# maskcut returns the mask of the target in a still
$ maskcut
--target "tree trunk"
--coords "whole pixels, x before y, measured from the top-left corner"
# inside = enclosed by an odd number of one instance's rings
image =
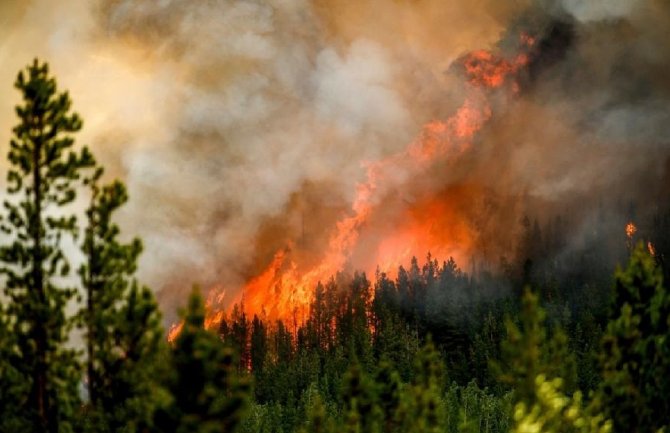
[[[48,384],[48,371],[47,354],[48,338],[45,311],[48,311],[48,301],[46,296],[44,284],[41,230],[42,182],[40,165],[43,135],[42,119],[39,119],[39,135],[34,139],[33,154],[33,201],[34,211],[31,226],[33,238],[32,265],[32,272],[33,288],[36,295],[39,314],[33,318],[36,347],[36,354],[35,369],[33,373],[33,396],[37,417],[35,421],[39,430],[57,433],[57,418],[51,415],[50,401],[47,394]]]

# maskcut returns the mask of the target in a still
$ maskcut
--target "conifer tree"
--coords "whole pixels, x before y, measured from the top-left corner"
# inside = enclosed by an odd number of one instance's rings
[[[536,390],[535,381],[537,376],[542,374],[552,379],[565,377],[572,390],[576,381],[574,356],[568,351],[566,335],[559,328],[555,329],[551,338],[548,337],[545,323],[546,315],[545,310],[539,306],[538,296],[527,288],[522,299],[522,308],[520,314],[520,327],[508,318],[506,322],[507,335],[506,340],[501,343],[501,361],[491,363],[491,368],[500,381],[511,386],[515,393],[516,400],[531,405],[536,401]]]
[[[535,380],[536,392],[535,390],[536,400],[530,408],[523,401],[516,404],[514,411],[514,425],[511,433],[524,433],[532,431],[552,433],[610,433],[612,429],[612,423],[599,413],[594,414],[584,408],[581,392],[577,391],[573,396],[563,394],[562,387],[563,381],[559,378],[549,380],[541,373]]]
[[[181,433],[225,433],[233,433],[237,428],[245,411],[250,391],[247,379],[238,375],[232,349],[224,345],[217,335],[204,329],[205,310],[203,301],[199,291],[195,289],[189,300],[182,330],[174,343],[170,366],[171,376],[168,381],[168,389],[171,401],[156,413],[156,426],[160,432]]]
[[[260,320],[255,314],[252,323],[252,327],[250,341],[250,359],[252,370],[258,374],[262,374],[264,369],[268,350],[268,339],[266,326],[261,319]]]
[[[70,430],[70,421],[78,399],[78,377],[75,352],[64,347],[71,322],[65,315],[65,305],[75,296],[75,290],[58,285],[57,278],[70,275],[70,268],[63,250],[63,237],[76,235],[77,227],[75,214],[69,213],[67,207],[76,197],[76,187],[83,170],[93,166],[93,158],[87,148],[75,152],[73,134],[81,129],[83,123],[77,114],[70,111],[71,100],[67,92],[59,93],[55,79],[50,77],[47,64],[36,60],[26,70],[19,73],[15,85],[22,95],[22,104],[15,108],[20,121],[13,131],[9,152],[8,199],[4,203],[5,212],[0,227],[10,240],[10,244],[0,247],[0,270],[6,277],[6,293],[9,299],[8,311],[17,347],[16,370],[31,387],[20,412],[32,421],[33,431],[56,433]]]
[[[118,311],[119,303],[129,284],[129,279],[136,268],[136,262],[141,249],[141,244],[138,239],[134,239],[127,245],[121,244],[117,239],[119,227],[111,221],[112,213],[127,201],[127,195],[124,186],[118,181],[100,188],[98,182],[104,171],[99,167],[92,179],[87,180],[91,188],[91,201],[87,210],[87,224],[82,247],[86,260],[79,271],[86,296],[86,306],[83,312],[83,319],[85,323],[87,354],[87,379],[90,400],[93,406],[97,406],[104,382],[101,357],[111,355],[113,345],[112,334],[114,330],[110,325]]]
[[[11,324],[10,319],[7,315],[4,307],[0,303],[0,432],[23,431],[28,431],[30,426],[28,420],[20,415],[22,408],[21,402],[28,394],[27,383],[22,376],[20,371],[15,366],[20,362],[16,339],[11,331]]]
[[[142,247],[140,240],[136,238],[125,244],[118,241],[120,229],[112,220],[112,214],[128,200],[125,187],[119,180],[103,186],[98,185],[104,169],[98,168],[92,177],[86,180],[91,189],[91,201],[87,210],[87,224],[82,247],[86,260],[79,270],[86,296],[86,306],[81,314],[86,330],[87,365],[86,371],[91,409],[89,419],[90,426],[97,431],[117,431],[121,428],[131,431],[149,422],[153,406],[158,397],[156,393],[159,388],[156,384],[156,361],[165,353],[159,312],[152,293],[147,287],[140,288],[133,277]]]
[[[430,337],[427,342],[416,355],[414,369],[414,379],[406,391],[401,412],[403,431],[415,433],[436,433],[442,431],[445,424],[445,416],[442,401],[442,395],[446,378],[443,363]]]
[[[361,365],[355,358],[351,364],[344,377],[342,385],[342,394],[344,405],[344,425],[342,431],[353,433],[375,433],[380,431],[380,421],[381,411],[377,403],[377,398],[373,384],[368,377],[363,371]]]
[[[301,433],[329,433],[334,431],[331,420],[328,416],[326,409],[321,397],[318,393],[315,393],[308,406],[306,412],[306,424],[298,431]]]
[[[615,300],[612,316],[603,339],[601,362],[604,377],[598,394],[606,412],[612,418],[613,432],[642,432],[667,430],[670,425],[670,379],[668,375],[670,369],[670,294],[663,284],[662,272],[653,259],[640,243],[634,250],[627,268],[616,272]]]
[[[382,432],[389,433],[396,431],[399,426],[399,412],[401,401],[401,382],[399,374],[387,359],[381,359],[375,378],[377,389],[379,404],[382,416]]]

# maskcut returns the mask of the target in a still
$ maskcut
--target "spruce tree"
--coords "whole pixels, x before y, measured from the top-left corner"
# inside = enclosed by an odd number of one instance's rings
[[[63,236],[76,236],[77,227],[75,215],[68,211],[68,205],[77,197],[75,189],[83,171],[93,165],[93,159],[87,148],[75,152],[73,134],[81,129],[83,123],[77,114],[70,111],[71,100],[67,92],[59,93],[55,79],[50,76],[47,64],[36,60],[26,70],[19,73],[15,86],[22,94],[22,103],[15,108],[20,121],[13,131],[13,136],[10,142],[7,199],[4,203],[5,210],[0,227],[10,240],[10,244],[0,247],[0,270],[6,277],[6,293],[9,299],[8,312],[12,320],[11,326],[17,342],[16,370],[31,387],[23,402],[22,414],[32,421],[33,431],[56,433],[70,430],[70,420],[77,403],[78,376],[75,352],[64,347],[71,322],[65,315],[65,305],[75,296],[75,290],[61,286],[56,279],[70,275],[70,268],[63,249]]]

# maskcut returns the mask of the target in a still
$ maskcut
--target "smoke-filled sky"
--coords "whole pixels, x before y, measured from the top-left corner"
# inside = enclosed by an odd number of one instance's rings
[[[449,234],[455,243],[442,250],[464,260],[475,254],[502,254],[530,202],[539,218],[558,211],[577,214],[577,224],[588,219],[584,202],[597,202],[611,213],[621,212],[619,203],[638,199],[641,214],[645,203],[665,195],[670,141],[670,4],[665,0],[361,0],[165,0],[148,2],[137,0],[0,0],[0,146],[8,145],[18,94],[12,87],[17,72],[36,56],[49,62],[62,90],[67,88],[85,122],[77,142],[90,145],[111,176],[121,177],[129,187],[131,200],[118,218],[126,234],[142,236],[146,248],[140,264],[140,278],[155,289],[169,319],[193,283],[237,288],[267,266],[276,252],[290,244],[303,264],[318,260],[337,221],[350,212],[360,183],[366,182],[368,164],[398,155],[421,135],[425,124],[450,118],[471,92],[459,64],[466,53],[481,49],[513,57],[522,31],[538,39],[536,60],[518,76],[518,89],[510,95],[488,94],[492,115],[465,154],[419,173],[398,171],[375,204],[388,210],[374,212],[351,261],[368,261],[396,222],[434,211],[446,214],[438,223],[459,226]],[[446,207],[424,198],[428,195],[450,203]]]

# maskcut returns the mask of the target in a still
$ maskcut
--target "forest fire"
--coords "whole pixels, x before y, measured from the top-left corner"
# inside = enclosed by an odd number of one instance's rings
[[[529,63],[529,54],[536,40],[525,33],[519,37],[520,53],[509,59],[485,50],[474,51],[460,59],[466,80],[467,95],[463,103],[449,119],[426,122],[418,137],[402,151],[380,160],[366,163],[367,179],[357,186],[350,214],[337,222],[329,239],[325,254],[317,264],[306,269],[294,259],[292,252],[296,246],[293,242],[278,250],[268,265],[242,287],[237,297],[228,301],[219,287],[211,289],[207,309],[206,327],[215,328],[224,316],[227,308],[234,304],[239,304],[248,315],[259,314],[272,320],[281,319],[298,326],[306,317],[314,288],[320,282],[324,282],[346,268],[352,256],[356,256],[358,265],[369,275],[378,270],[392,274],[399,265],[407,264],[413,256],[422,256],[429,252],[435,257],[464,259],[472,250],[472,236],[470,223],[452,203],[454,197],[477,193],[463,188],[429,191],[418,199],[400,203],[402,217],[383,236],[368,236],[368,223],[371,218],[384,219],[384,210],[381,205],[404,182],[421,177],[426,171],[440,164],[457,162],[458,158],[470,149],[473,138],[492,116],[492,108],[488,100],[488,94],[497,89],[505,88],[512,96],[518,92],[516,74]],[[171,342],[180,333],[180,325],[172,325],[168,338]]]

